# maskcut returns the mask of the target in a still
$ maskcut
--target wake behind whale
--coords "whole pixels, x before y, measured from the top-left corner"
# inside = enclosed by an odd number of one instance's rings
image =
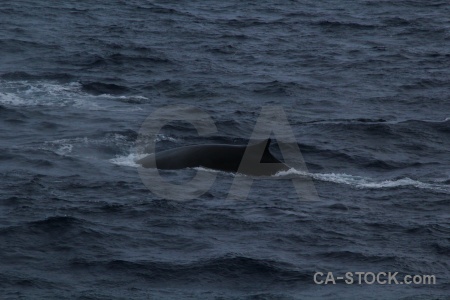
[[[145,168],[155,168],[168,170],[189,168],[202,167],[221,171],[246,174],[247,175],[266,176],[273,175],[281,171],[286,171],[290,169],[288,166],[273,156],[269,149],[271,141],[272,140],[268,139],[253,145],[206,144],[204,145],[196,145],[186,146],[151,154],[135,162]]]

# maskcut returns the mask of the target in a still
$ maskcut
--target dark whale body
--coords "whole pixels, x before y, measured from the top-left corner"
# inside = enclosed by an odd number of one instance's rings
[[[237,172],[249,175],[255,175],[264,176],[273,175],[280,171],[285,171],[290,168],[273,156],[269,151],[270,139],[269,139],[251,146],[243,145],[211,144],[186,146],[159,152],[155,154],[151,154],[137,161],[140,164],[145,168],[154,168],[171,170],[172,169],[177,169],[201,167],[228,172]],[[245,162],[240,167],[242,159],[247,148],[249,149]],[[264,151],[261,157],[262,148]]]

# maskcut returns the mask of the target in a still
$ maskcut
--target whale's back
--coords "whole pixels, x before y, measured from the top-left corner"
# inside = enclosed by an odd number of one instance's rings
[[[272,155],[269,150],[270,140],[268,140],[248,147],[245,145],[234,145],[218,144],[186,146],[159,152],[155,154],[151,154],[136,162],[146,168],[171,169],[177,169],[201,167],[229,172],[239,172],[251,175],[271,175],[276,173],[276,172],[289,169],[289,167],[284,164]],[[246,152],[246,159],[241,166],[241,162]],[[258,149],[259,146],[264,147],[264,151],[261,156],[261,148]]]

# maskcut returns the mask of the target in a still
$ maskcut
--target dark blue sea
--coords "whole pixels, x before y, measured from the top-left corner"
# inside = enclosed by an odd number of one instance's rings
[[[450,299],[450,3],[444,0],[352,1],[216,1],[159,1],[143,0],[81,1],[5,0],[0,5],[0,299]],[[189,105],[209,114],[218,128],[215,134],[203,136],[182,119],[167,125],[154,138],[157,148],[164,150],[192,144],[247,144],[263,106],[283,107],[307,168],[254,181],[246,200],[233,200],[227,193],[238,175],[219,171],[214,185],[204,194],[184,201],[156,195],[143,182],[138,172],[136,145],[144,120],[157,110],[172,105]],[[399,282],[403,275],[435,275],[436,284],[348,284],[340,279],[334,284],[315,284],[316,271],[341,277],[347,272],[398,272]],[[296,177],[308,178],[314,185],[319,200],[302,202],[292,184]],[[186,183],[198,172],[212,172],[204,169],[167,170],[165,180]],[[270,150],[280,158],[276,135]]]

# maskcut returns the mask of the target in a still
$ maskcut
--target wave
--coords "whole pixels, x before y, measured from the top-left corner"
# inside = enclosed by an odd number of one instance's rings
[[[310,173],[293,169],[289,169],[291,170],[278,172],[275,176],[277,177],[292,176],[306,176],[317,180],[339,184],[349,185],[356,188],[365,189],[385,189],[394,188],[411,187],[450,194],[450,186],[448,185],[437,183],[429,183],[423,182],[406,177],[397,179],[378,181],[368,178],[346,174],[334,173]]]
[[[284,19],[282,18],[268,19],[267,17],[263,19],[264,18],[262,18],[237,17],[239,18],[223,18],[216,20],[218,22],[225,25],[236,28],[262,27],[267,27],[281,25],[285,25]]]
[[[112,163],[116,165],[122,166],[133,167],[139,167],[140,165],[136,163],[136,161],[143,158],[147,156],[147,154],[138,154],[133,153],[126,155],[118,156],[109,160]]]
[[[415,90],[431,89],[435,88],[444,87],[443,88],[448,86],[448,81],[443,79],[431,79],[425,78],[427,79],[421,79],[415,82],[410,83],[400,86],[400,88],[405,90],[407,90],[405,91],[417,89]]]
[[[349,29],[367,29],[365,30],[371,29],[375,29],[379,26],[371,24],[365,24],[353,22],[348,22],[334,21],[324,20],[315,23],[313,24],[323,27],[340,29],[338,28]]]
[[[0,76],[1,79],[10,80],[55,80],[62,81],[69,80],[73,79],[73,76],[67,73],[49,73],[31,74],[26,72],[18,71],[16,72],[8,72],[1,75]]]
[[[94,149],[102,153],[113,154],[127,150],[129,150],[137,135],[138,134],[131,130],[130,131],[108,132],[97,138],[95,137],[82,137],[68,138],[49,141],[45,141],[44,143],[40,148],[43,150],[51,151],[61,156],[76,155],[80,153],[85,153],[89,148],[89,153]]]
[[[11,106],[39,106],[74,107],[80,109],[118,111],[130,111],[141,110],[140,108],[126,107],[117,108],[117,105],[112,108],[111,100],[130,104],[142,104],[150,101],[147,97],[136,95],[124,95],[125,93],[130,94],[132,90],[123,86],[98,82],[59,82],[55,80],[39,80],[25,79],[28,75],[20,73],[12,76],[18,76],[19,80],[0,80],[0,105]]]
[[[309,280],[310,276],[306,271],[299,271],[294,269],[288,264],[276,261],[238,256],[227,255],[227,256],[186,263],[176,263],[149,261],[131,261],[118,259],[103,261],[89,261],[85,259],[72,259],[71,266],[77,268],[104,268],[118,272],[135,273],[136,275],[143,276],[149,279],[172,280],[176,278],[191,281],[202,273],[213,274],[223,279],[234,281],[241,281],[243,277],[253,281],[258,280],[266,281],[275,280],[290,282]]]
[[[412,128],[417,127],[417,128],[422,130],[426,128],[430,129],[433,131],[437,132],[450,133],[450,118],[446,118],[443,120],[408,120],[401,122],[401,124],[408,125],[408,128]]]
[[[385,123],[388,121],[382,118],[357,118],[347,119],[339,118],[341,119],[336,118],[338,119],[321,119],[304,122],[306,124],[312,124],[316,123],[325,124],[340,124],[359,123]]]
[[[53,217],[49,217],[45,219],[29,222],[29,226],[33,228],[46,229],[50,229],[65,228],[69,226],[77,226],[83,224],[83,221],[74,217],[68,216],[55,216]]]
[[[48,44],[41,42],[22,40],[10,38],[11,39],[0,39],[0,48],[2,48],[2,51],[6,51],[11,53],[15,53],[18,51],[25,49],[29,50],[33,49],[34,51],[41,50],[61,50],[62,46],[55,44]]]
[[[302,144],[298,144],[299,148],[304,155],[308,155],[310,157],[320,158],[321,162],[325,159],[334,162],[339,161],[347,165],[352,165],[367,169],[376,170],[398,170],[411,168],[415,168],[437,164],[437,162],[422,162],[407,160],[398,160],[378,159],[364,155],[357,155],[345,152],[341,150],[323,149],[314,145]],[[409,147],[408,150],[423,150],[424,148],[419,145],[407,146],[406,144],[403,148]]]
[[[84,91],[94,95],[100,95],[104,94],[115,95],[126,94],[124,93],[130,92],[130,89],[124,86],[122,86],[114,84],[110,84],[99,82],[84,82],[86,83],[81,82],[81,89]]]
[[[262,95],[279,95],[294,96],[307,90],[313,90],[317,87],[312,84],[307,82],[305,83],[301,83],[293,81],[286,81],[274,80],[269,82],[263,82],[259,81],[257,82],[246,82],[242,84],[242,85],[250,90],[254,93]]]
[[[192,17],[192,14],[189,13],[172,7],[167,7],[159,4],[147,2],[139,3],[125,2],[127,5],[134,6],[134,9],[148,13],[152,13],[156,14],[167,15],[172,17],[175,15]]]
[[[347,119],[343,118],[321,119],[314,120],[308,121],[302,121],[304,122],[298,121],[293,124],[321,124],[346,125],[350,124],[359,125],[363,125],[368,124],[366,125],[376,124],[380,123],[390,125],[413,123],[417,122],[418,123],[425,123],[423,124],[432,123],[445,123],[450,120],[450,117],[442,119],[414,119],[394,120],[390,120],[383,118],[351,118]]]
[[[204,84],[200,83],[185,82],[181,80],[163,79],[165,80],[158,80],[145,84],[141,87],[144,91],[155,92],[159,95],[162,94],[172,97],[177,98],[186,98],[205,99],[217,96],[215,84],[208,86]]]
[[[137,54],[128,55],[120,53],[114,53],[110,55],[103,55],[95,54],[85,51],[78,52],[66,58],[62,58],[60,62],[63,63],[78,66],[84,68],[104,68],[108,67],[121,69],[123,65],[127,65],[127,70],[137,69],[151,65],[172,65],[174,62],[168,59],[164,54],[149,50],[144,50],[141,46],[133,49]],[[120,48],[123,46],[112,43],[97,41],[101,43],[105,43],[105,47],[112,48]]]
[[[0,84],[2,88],[3,92],[0,92],[0,104],[12,106],[76,106],[91,109],[99,108],[98,105],[80,97],[80,84],[75,82],[64,84],[53,82],[40,81],[36,82],[24,81],[15,81],[11,82],[7,81],[1,81]]]
[[[0,230],[0,234],[4,235],[8,235],[27,234],[31,231],[33,235],[42,233],[49,234],[58,234],[71,231],[90,233],[99,234],[88,228],[90,224],[86,221],[82,219],[70,216],[65,215],[63,216],[56,216],[46,217],[46,218],[28,222],[22,224],[5,227]]]

